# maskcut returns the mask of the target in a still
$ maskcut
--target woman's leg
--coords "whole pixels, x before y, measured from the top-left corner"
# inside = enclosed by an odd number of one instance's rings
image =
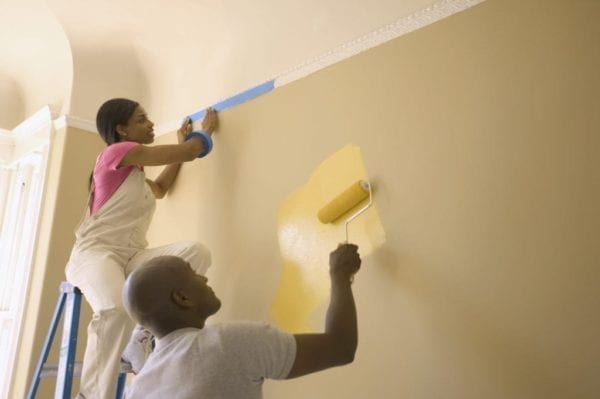
[[[138,268],[143,266],[146,262],[155,257],[166,255],[178,256],[187,261],[195,271],[198,274],[204,275],[211,264],[211,254],[207,247],[195,241],[181,241],[159,247],[141,250],[134,255],[127,265],[126,270],[127,275]]]
[[[124,269],[119,259],[111,252],[88,252],[73,257],[66,268],[67,280],[80,289],[93,310],[93,316],[87,331],[87,342],[84,356],[80,388],[80,392],[88,399],[114,399],[116,394],[116,387],[120,366],[121,353],[127,342],[133,328],[133,323],[125,311],[122,304],[122,290],[124,283]]]

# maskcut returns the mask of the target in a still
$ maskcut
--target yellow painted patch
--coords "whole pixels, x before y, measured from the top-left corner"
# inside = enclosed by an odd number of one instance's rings
[[[322,224],[317,217],[318,211],[357,180],[369,180],[366,171],[359,147],[355,145],[347,145],[320,164],[313,173],[308,182],[293,193],[287,198],[278,211],[278,234],[280,250],[284,261],[282,276],[271,311],[271,316],[280,327],[288,331],[296,333],[322,330],[323,320],[319,321],[319,325],[311,326],[310,320],[313,313],[329,300],[329,287],[328,264],[329,253],[345,240],[345,220],[364,205],[366,201],[358,205],[332,224]],[[374,205],[349,224],[349,241],[358,245],[361,256],[366,256],[385,242],[385,235]]]

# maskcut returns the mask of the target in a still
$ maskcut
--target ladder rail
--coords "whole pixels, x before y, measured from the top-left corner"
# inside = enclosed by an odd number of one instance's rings
[[[69,399],[71,394],[73,377],[80,367],[75,361],[78,331],[80,317],[82,294],[78,288],[67,282],[62,282],[60,286],[60,294],[43,347],[26,399],[35,399],[43,373],[57,376],[55,391],[55,399]],[[63,312],[64,311],[63,329],[59,361],[58,365],[54,366],[45,365]],[[121,399],[124,391],[127,371],[122,369],[118,377],[116,399]]]
[[[55,399],[70,399],[71,395],[73,376],[74,372],[75,356],[77,344],[78,331],[81,303],[81,292],[75,287],[73,291],[68,293],[65,314],[65,320],[63,330],[58,369],[55,391]],[[61,284],[61,289],[64,287]]]
[[[52,318],[51,325],[44,343],[42,353],[38,361],[31,386],[27,395],[27,399],[34,399],[39,386],[41,373],[44,365],[48,357],[50,350],[62,313],[66,300],[67,293],[61,292]]]

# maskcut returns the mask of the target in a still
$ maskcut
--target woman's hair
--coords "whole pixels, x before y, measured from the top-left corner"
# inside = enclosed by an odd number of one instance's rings
[[[109,100],[102,104],[97,113],[96,122],[97,130],[107,145],[110,145],[120,141],[120,137],[116,130],[117,126],[126,124],[139,105],[139,103],[135,101],[123,98],[115,98]],[[88,184],[88,189],[90,191],[93,179],[93,171],[91,172]]]
[[[123,98],[116,98],[106,101],[99,109],[96,118],[96,125],[99,133],[105,142],[109,145],[120,141],[120,137],[117,132],[116,129],[118,125],[125,125],[136,109],[139,105],[139,103],[135,101]]]

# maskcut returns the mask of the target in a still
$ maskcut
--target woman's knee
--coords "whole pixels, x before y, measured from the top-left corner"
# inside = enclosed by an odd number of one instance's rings
[[[194,241],[189,241],[184,243],[185,249],[181,256],[184,259],[189,262],[192,268],[196,273],[200,274],[204,274],[211,264],[211,253],[209,249],[201,243]]]
[[[97,334],[114,338],[121,337],[119,342],[129,335],[134,328],[135,324],[123,307],[112,307],[114,308],[103,309],[93,314],[92,319],[88,328],[88,332],[92,331]]]
[[[78,286],[82,292],[84,297],[90,305],[94,313],[116,310],[117,312],[124,311],[122,299],[122,291],[123,283],[120,281],[117,281],[111,286],[99,284],[96,285],[92,284],[85,284]]]

